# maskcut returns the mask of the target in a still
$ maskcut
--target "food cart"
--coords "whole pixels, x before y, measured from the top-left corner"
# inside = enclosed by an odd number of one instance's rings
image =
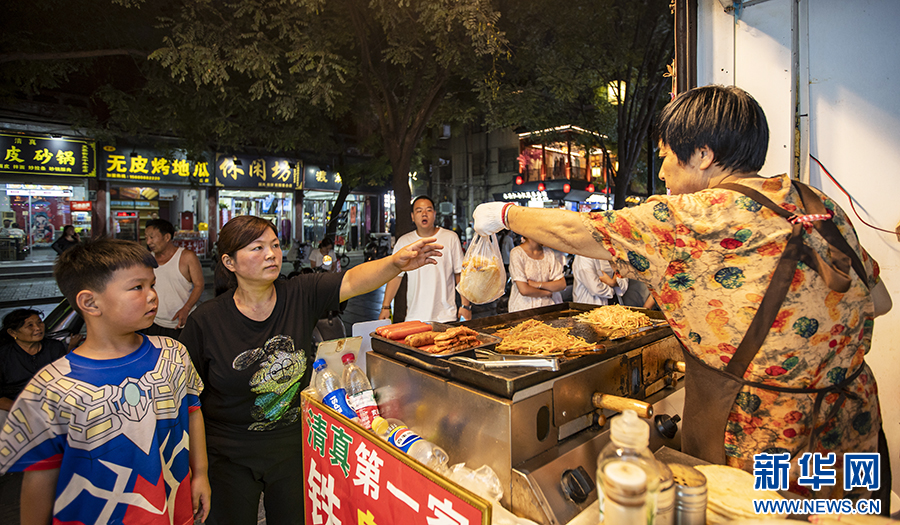
[[[373,352],[367,355],[367,369],[383,416],[400,419],[426,438],[445,448],[453,463],[464,462],[473,469],[486,464],[496,472],[504,488],[503,505],[518,515],[543,524],[566,524],[596,501],[595,473],[597,456],[610,438],[606,418],[629,407],[651,422],[651,450],[665,446],[678,449],[677,421],[668,417],[681,412],[683,398],[677,362],[682,360],[682,348],[667,325],[658,326],[611,341],[608,334],[574,317],[596,306],[573,303],[557,305],[468,321],[464,325],[488,336],[528,319],[536,319],[597,344],[596,350],[570,358],[559,358],[556,369],[524,367],[490,368],[457,357],[478,361],[476,351],[446,357],[426,355],[400,342],[373,335],[371,343]],[[652,319],[662,320],[662,313],[642,310]]]

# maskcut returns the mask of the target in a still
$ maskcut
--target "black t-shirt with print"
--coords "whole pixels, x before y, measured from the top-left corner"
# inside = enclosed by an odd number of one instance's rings
[[[279,433],[296,431],[300,423],[299,394],[309,383],[312,371],[312,332],[317,321],[329,311],[338,309],[342,273],[300,274],[289,280],[276,280],[276,304],[270,316],[264,321],[254,321],[243,315],[234,304],[234,289],[197,308],[188,318],[180,338],[189,351],[194,365],[204,384],[204,390],[200,396],[207,432],[212,435],[234,438],[266,430],[272,438]]]
[[[40,369],[67,354],[66,345],[60,341],[49,338],[44,338],[41,343],[41,350],[33,356],[29,354],[14,341],[0,346],[0,396],[15,400],[31,379]]]

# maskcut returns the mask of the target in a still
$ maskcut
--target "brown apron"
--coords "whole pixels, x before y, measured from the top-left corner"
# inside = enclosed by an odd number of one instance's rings
[[[816,220],[812,224],[829,245],[830,264],[811,248],[803,243],[803,222],[796,217],[804,210],[809,214],[831,215],[819,197],[806,185],[793,181],[794,188],[799,192],[802,206],[795,215],[788,212],[754,189],[736,184],[722,184],[717,187],[741,193],[782,216],[793,224],[793,230],[773,275],[765,295],[743,339],[724,370],[714,369],[686,350],[685,400],[682,441],[682,450],[686,453],[715,464],[725,464],[726,457],[724,443],[726,425],[737,396],[743,387],[747,385],[779,392],[816,395],[812,416],[809,450],[813,451],[816,438],[823,426],[817,424],[817,416],[825,396],[831,392],[840,392],[840,396],[827,416],[826,421],[835,415],[846,397],[856,398],[855,394],[846,390],[864,368],[864,364],[838,384],[823,388],[787,388],[746,381],[743,377],[749,365],[756,356],[773,324],[790,287],[798,261],[802,261],[816,271],[830,289],[839,292],[846,292],[851,285],[850,268],[866,283],[865,267],[831,220]]]

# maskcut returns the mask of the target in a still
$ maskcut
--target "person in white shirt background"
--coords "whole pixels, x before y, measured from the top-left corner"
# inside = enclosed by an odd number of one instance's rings
[[[329,272],[337,272],[341,271],[339,259],[335,256],[334,249],[334,241],[329,237],[325,237],[319,244],[317,249],[312,251],[309,257],[310,267],[314,269],[321,268]]]
[[[422,195],[415,198],[412,203],[412,219],[416,229],[400,237],[395,246],[394,252],[422,238],[436,237],[436,244],[441,246],[442,256],[437,258],[437,264],[424,266],[416,271],[408,274],[406,320],[449,322],[460,320],[468,320],[472,319],[471,305],[468,299],[461,296],[461,307],[456,307],[456,286],[460,280],[462,268],[463,252],[459,237],[452,231],[435,225],[435,214],[434,204],[430,197]],[[400,286],[402,279],[402,274],[387,283],[379,319],[391,319],[391,304]]]
[[[564,270],[559,253],[538,243],[532,239],[523,236],[521,244],[513,249],[510,253],[509,275],[513,282],[511,289],[508,309],[510,313],[518,311],[561,303],[562,299],[561,292],[566,288],[566,281],[564,275]]]
[[[573,296],[574,302],[599,305],[607,305],[612,297],[617,296],[621,305],[622,303],[621,297],[627,291],[629,282],[626,278],[616,277],[615,270],[609,262],[605,260],[593,259],[579,255],[575,255],[573,264],[574,285]]]

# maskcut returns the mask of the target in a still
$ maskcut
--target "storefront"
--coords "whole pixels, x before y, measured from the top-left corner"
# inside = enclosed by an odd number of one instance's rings
[[[0,213],[5,227],[0,234],[0,260],[7,261],[50,262],[57,257],[50,245],[62,234],[64,226],[73,224],[82,236],[87,237],[91,234],[90,206],[84,215],[84,204],[73,212],[73,202],[85,203],[91,200],[90,181],[95,179],[97,174],[95,142],[91,140],[37,135],[7,133],[0,133],[0,146],[4,154],[0,166]]]
[[[107,226],[111,236],[143,243],[146,239],[144,231],[147,221],[159,218],[171,222],[176,229],[175,244],[194,250],[201,258],[208,255],[207,228],[209,221],[207,198],[212,185],[209,162],[188,160],[182,151],[174,150],[165,151],[143,148],[107,146],[102,147],[103,171],[100,178],[106,184],[105,189],[108,193],[109,212]]]
[[[518,201],[533,207],[564,207],[571,210],[582,211],[599,208],[611,209],[611,196],[606,196],[608,168],[615,160],[607,156],[602,149],[595,146],[599,138],[598,134],[573,126],[561,126],[556,128],[520,134],[519,174],[515,177],[512,191],[493,196],[498,200]]]
[[[303,240],[313,245],[324,238],[327,226],[342,183],[340,173],[324,170],[314,165],[308,165],[304,167],[303,200]],[[355,250],[365,246],[369,231],[374,231],[370,210],[377,207],[377,195],[352,193],[346,197],[338,218],[335,242],[339,245],[344,244],[348,249]]]
[[[301,164],[299,160],[282,157],[238,155],[237,156],[217,154],[215,165],[215,184],[217,191],[218,224],[220,228],[233,218],[242,215],[252,215],[266,218],[276,226],[283,249],[288,249],[297,236],[295,210],[295,197],[302,187]]]

